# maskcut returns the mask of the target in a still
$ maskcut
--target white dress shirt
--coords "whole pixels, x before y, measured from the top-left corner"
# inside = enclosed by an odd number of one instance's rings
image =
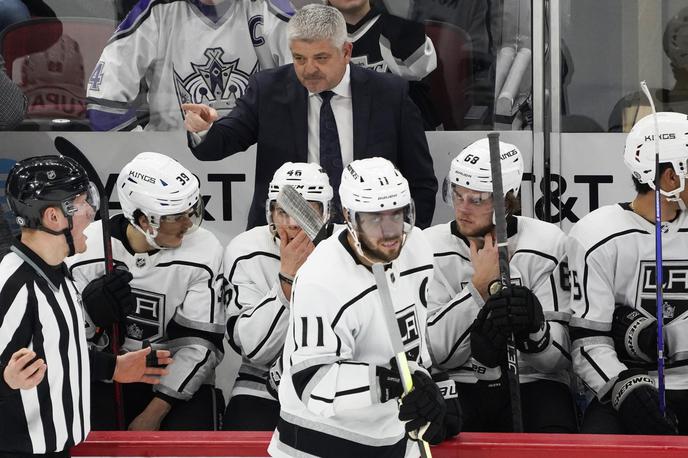
[[[350,76],[350,68],[348,64],[342,79],[338,85],[331,89],[335,94],[330,101],[337,126],[343,167],[353,161],[353,117],[351,91]],[[308,163],[320,163],[320,109],[322,104],[322,100],[319,94],[309,92],[308,97]]]

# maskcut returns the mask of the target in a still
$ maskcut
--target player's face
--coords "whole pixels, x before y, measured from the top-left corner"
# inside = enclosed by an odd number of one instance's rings
[[[373,261],[378,260],[384,262],[391,262],[399,256],[403,244],[404,216],[404,208],[380,212],[360,212],[356,214],[358,225],[358,234],[361,244],[367,255]]]
[[[350,60],[352,47],[351,43],[346,43],[340,48],[335,47],[329,40],[308,41],[300,40],[293,40],[290,45],[295,71],[298,79],[307,90],[313,93],[317,93],[334,88],[341,81]]]
[[[76,253],[83,253],[87,247],[87,237],[84,233],[84,230],[93,222],[95,215],[95,209],[87,200],[86,195],[80,195],[75,198],[72,204],[74,209],[72,216],[72,224],[73,226],[71,232]]]
[[[491,193],[479,192],[460,186],[452,185],[452,201],[455,212],[455,217],[460,233],[467,237],[474,237],[483,236],[492,229],[493,223],[493,206]]]
[[[303,230],[292,217],[281,207],[275,201],[272,205],[271,215],[273,224],[287,232],[288,241],[292,240]],[[321,215],[323,210],[321,202],[312,201],[308,201],[309,205],[313,208]]]

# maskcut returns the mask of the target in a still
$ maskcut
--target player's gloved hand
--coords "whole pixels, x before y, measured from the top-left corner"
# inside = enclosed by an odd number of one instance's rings
[[[399,410],[399,419],[405,423],[405,430],[412,440],[422,439],[434,445],[443,441],[446,434],[444,420],[447,410],[447,406],[440,390],[431,377],[420,369],[412,373],[413,389],[401,398]]]
[[[276,400],[279,399],[278,394],[279,386],[283,369],[282,362],[282,357],[280,353],[280,356],[274,361],[269,370],[267,379],[266,380],[266,386],[267,390]]]
[[[542,307],[538,299],[529,288],[517,285],[513,285],[510,289],[503,289],[489,298],[484,306],[492,311],[491,316],[493,321],[499,332],[506,336],[512,333],[519,335],[525,336],[531,333],[536,333],[543,328],[544,318]]]
[[[399,398],[403,393],[403,387],[401,381],[401,377],[397,368],[396,361],[394,358],[390,361],[391,369],[381,366],[376,366],[376,374],[379,384],[380,402],[383,403],[391,399]]]
[[[654,379],[648,376],[647,372],[639,369],[628,369],[620,373],[617,381],[612,388],[611,397],[612,406],[618,411],[620,419],[629,434],[662,435],[678,435],[676,416],[667,407],[666,418],[660,413],[658,391],[655,386]]]
[[[96,326],[103,327],[108,327],[124,319],[125,316],[133,311],[135,306],[135,299],[131,291],[130,282],[133,278],[132,274],[126,270],[116,269],[112,272],[104,275],[90,282],[84,289],[81,295],[84,306],[86,310]]]
[[[432,441],[428,440],[431,444],[439,443],[451,438],[460,433],[462,426],[462,421],[463,417],[455,382],[449,378],[447,372],[432,374],[432,379],[438,387],[446,405],[446,412],[442,426]]]
[[[500,366],[506,362],[506,337],[499,332],[490,316],[491,310],[484,305],[471,326],[470,336],[472,363],[475,374],[478,378],[499,379],[501,375],[501,371]]]
[[[625,359],[649,362],[656,362],[657,358],[657,320],[653,317],[648,317],[640,311],[632,307],[625,305],[618,305],[615,309],[612,320],[612,335],[617,353],[621,359]]]

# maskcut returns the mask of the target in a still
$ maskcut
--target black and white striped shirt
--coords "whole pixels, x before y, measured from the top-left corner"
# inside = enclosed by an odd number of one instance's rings
[[[0,261],[0,362],[2,366],[7,364],[13,353],[24,347],[31,349],[47,363],[47,371],[39,386],[26,390],[12,390],[0,376],[0,452],[45,453],[64,450],[84,440],[90,429],[90,373],[89,354],[86,342],[81,300],[63,264],[51,267],[20,241],[14,241],[10,252]],[[110,378],[114,369],[114,358],[109,356],[104,368],[102,358],[92,362],[104,378]]]

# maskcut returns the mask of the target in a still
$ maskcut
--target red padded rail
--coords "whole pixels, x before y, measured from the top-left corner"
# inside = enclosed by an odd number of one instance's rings
[[[431,449],[434,458],[622,458],[669,458],[688,457],[688,437],[635,436],[586,435],[529,434],[462,433],[458,438]],[[106,456],[129,457],[157,456],[180,457],[265,457],[271,433],[253,432],[92,432],[85,443],[81,444],[72,451],[73,456]]]

